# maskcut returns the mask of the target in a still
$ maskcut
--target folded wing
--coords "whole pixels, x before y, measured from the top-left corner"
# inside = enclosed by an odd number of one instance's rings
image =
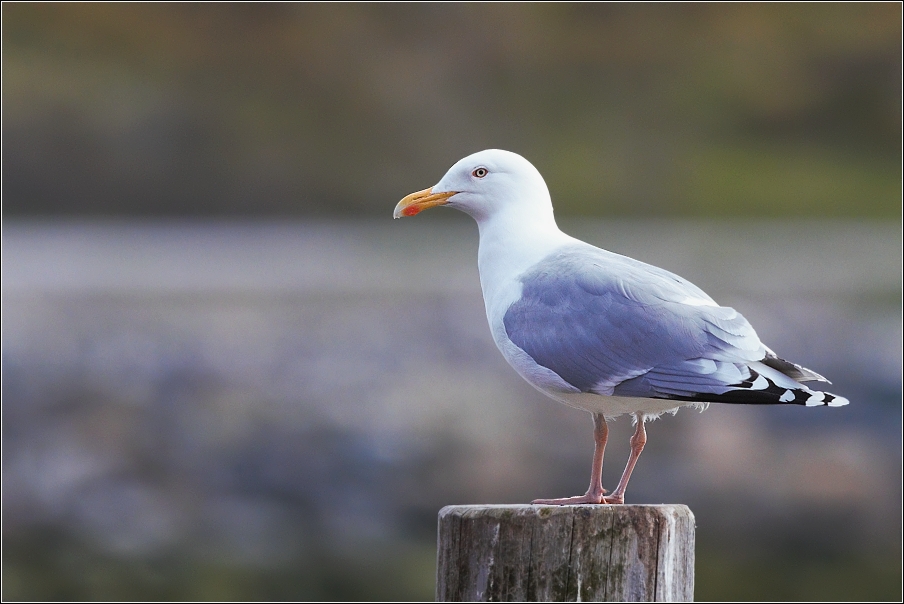
[[[505,313],[503,321],[508,337],[540,365],[551,370],[579,390],[598,394],[693,401],[765,404],[784,403],[815,405],[846,405],[846,399],[804,387],[798,382],[825,378],[801,366],[782,360],[763,345],[746,319],[732,308],[718,306],[707,294],[689,282],[665,270],[587,245],[575,245],[558,250],[521,276],[522,295]]]

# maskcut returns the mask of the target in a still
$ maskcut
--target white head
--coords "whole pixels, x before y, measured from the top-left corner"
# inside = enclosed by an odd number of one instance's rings
[[[395,208],[394,217],[412,216],[427,208],[444,205],[460,210],[470,215],[480,223],[494,216],[512,211],[522,216],[537,215],[545,219],[552,217],[552,206],[548,189],[541,175],[532,164],[518,154],[501,150],[491,149],[472,154],[455,163],[434,187],[408,195]]]

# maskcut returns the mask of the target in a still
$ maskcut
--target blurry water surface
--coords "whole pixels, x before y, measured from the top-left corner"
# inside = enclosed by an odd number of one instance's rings
[[[398,222],[9,222],[3,228],[3,395],[4,597],[8,599],[432,599],[436,511],[446,504],[519,502],[584,492],[592,446],[590,417],[550,401],[520,380],[496,350],[486,325],[476,266],[477,231],[469,218],[440,213]],[[702,414],[687,410],[649,425],[649,443],[628,490],[629,503],[688,503],[698,522],[697,599],[893,599],[900,595],[901,443],[901,229],[897,223],[847,221],[563,221],[563,229],[589,242],[675,271],[748,317],[765,343],[779,354],[828,376],[852,405],[842,408],[714,406]],[[630,425],[624,418],[614,424],[604,483],[614,484],[627,456]]]

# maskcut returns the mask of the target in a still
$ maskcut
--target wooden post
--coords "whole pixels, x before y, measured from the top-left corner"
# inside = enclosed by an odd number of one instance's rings
[[[570,506],[514,505],[474,505],[470,506],[447,506],[439,512],[436,601],[693,601],[695,517],[685,505],[592,505]]]

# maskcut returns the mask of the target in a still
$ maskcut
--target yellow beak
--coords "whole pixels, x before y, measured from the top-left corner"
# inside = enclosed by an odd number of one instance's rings
[[[456,191],[437,193],[432,193],[432,187],[424,190],[413,193],[403,198],[396,206],[393,215],[394,218],[399,218],[405,216],[413,216],[426,209],[448,203],[448,199],[457,193]]]

